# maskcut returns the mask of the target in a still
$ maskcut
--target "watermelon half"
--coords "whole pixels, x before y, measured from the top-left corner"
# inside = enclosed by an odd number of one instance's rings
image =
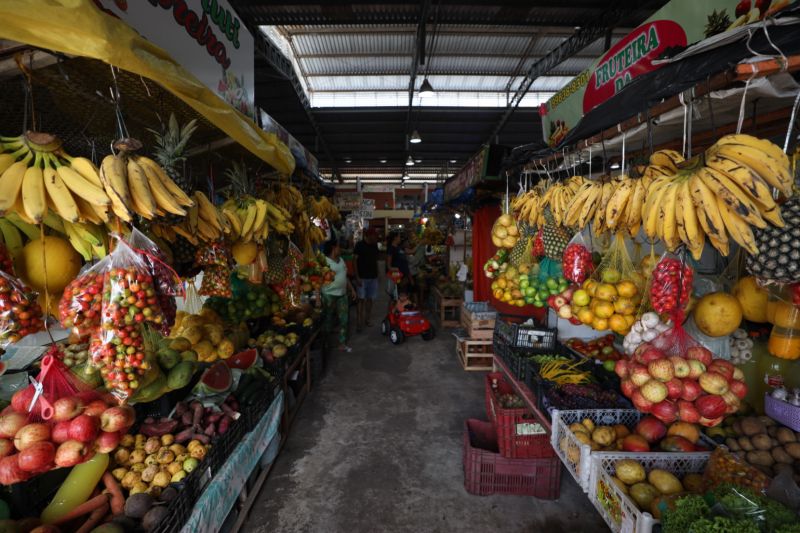
[[[235,369],[247,370],[257,363],[258,359],[258,352],[254,349],[249,349],[244,351],[240,352],[225,360],[225,364],[230,368]]]
[[[196,388],[208,394],[217,394],[225,392],[231,388],[233,380],[230,368],[223,361],[218,361],[206,370],[202,375]]]

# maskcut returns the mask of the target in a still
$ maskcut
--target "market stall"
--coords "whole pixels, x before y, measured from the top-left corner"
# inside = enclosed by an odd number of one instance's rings
[[[776,5],[777,20],[763,18],[748,30],[708,31],[684,51],[619,86],[593,110],[575,111],[568,129],[560,130],[570,90],[551,101],[553,144],[560,148],[535,151],[520,165],[521,150],[509,158],[509,191],[496,207],[476,213],[473,228],[484,227],[487,250],[475,245],[485,279],[474,288],[483,312],[497,310],[492,338],[493,368],[484,382],[489,425],[470,419],[465,428],[465,488],[474,494],[524,494],[542,498],[558,497],[557,475],[546,465],[557,457],[613,531],[794,531],[797,520],[800,475],[797,385],[800,323],[798,259],[798,109],[800,90],[793,65],[798,43],[787,34],[796,23],[796,6],[780,14]],[[598,60],[598,65],[667,17],[689,26],[673,11],[663,11]],[[782,58],[751,57],[759,43],[769,41]],[[752,97],[764,108],[764,117],[747,114]],[[658,101],[653,98],[651,83],[659,84]],[[725,16],[724,10],[709,15],[709,21]]]

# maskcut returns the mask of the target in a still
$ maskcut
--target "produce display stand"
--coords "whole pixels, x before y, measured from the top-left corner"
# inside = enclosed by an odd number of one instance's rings
[[[455,328],[460,325],[459,314],[463,302],[463,298],[457,298],[445,297],[441,292],[438,287],[433,286],[431,290],[433,301],[433,312],[438,321],[440,328]]]
[[[535,395],[531,390],[512,373],[507,364],[502,358],[495,354],[493,357],[494,363],[494,370],[502,372],[507,380],[511,385],[518,396],[521,397],[528,409],[533,412],[539,423],[545,428],[548,433],[552,433],[552,427],[548,418],[540,409],[537,403]]]

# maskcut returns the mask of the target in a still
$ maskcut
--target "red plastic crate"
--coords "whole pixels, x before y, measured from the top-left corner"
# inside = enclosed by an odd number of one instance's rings
[[[549,436],[544,428],[528,408],[520,408],[508,409],[501,407],[498,399],[492,388],[492,384],[496,379],[497,387],[497,395],[516,394],[511,385],[506,381],[501,373],[489,373],[486,377],[485,389],[487,414],[489,418],[496,427],[499,450],[503,457],[512,458],[544,458],[557,457],[552,447]]]
[[[465,488],[469,493],[477,495],[507,494],[532,496],[542,499],[557,499],[560,493],[561,464],[558,458],[509,459],[498,454],[496,434],[492,423],[473,419],[465,421],[463,459]]]

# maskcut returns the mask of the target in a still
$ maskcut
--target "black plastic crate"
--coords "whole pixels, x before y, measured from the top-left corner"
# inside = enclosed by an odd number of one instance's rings
[[[502,359],[506,364],[510,371],[519,381],[523,381],[525,377],[525,353],[511,347],[500,339],[494,338],[493,345],[494,354]]]
[[[511,323],[498,317],[495,323],[495,328],[494,335],[511,347],[518,348],[533,349],[539,351],[546,351],[555,349],[557,334],[557,329],[544,327],[539,325],[527,325]]]
[[[211,442],[211,446],[207,455],[203,463],[197,468],[210,469],[212,475],[216,475],[230,457],[237,446],[248,432],[248,430],[245,416],[241,416],[230,424],[228,431]]]
[[[210,479],[207,470],[207,463],[203,460],[196,469],[186,476],[182,482],[169,485],[178,489],[178,495],[166,505],[167,513],[165,517],[150,533],[174,533],[180,531],[187,521]]]
[[[43,473],[23,482],[8,486],[0,486],[0,496],[10,507],[12,518],[19,519],[29,516],[38,516],[50,502],[71,470],[70,468],[60,468]]]
[[[247,405],[240,405],[240,409],[245,427],[245,433],[252,431],[267,411],[274,400],[274,385],[270,385],[265,387],[262,393],[255,396],[252,402]]]

